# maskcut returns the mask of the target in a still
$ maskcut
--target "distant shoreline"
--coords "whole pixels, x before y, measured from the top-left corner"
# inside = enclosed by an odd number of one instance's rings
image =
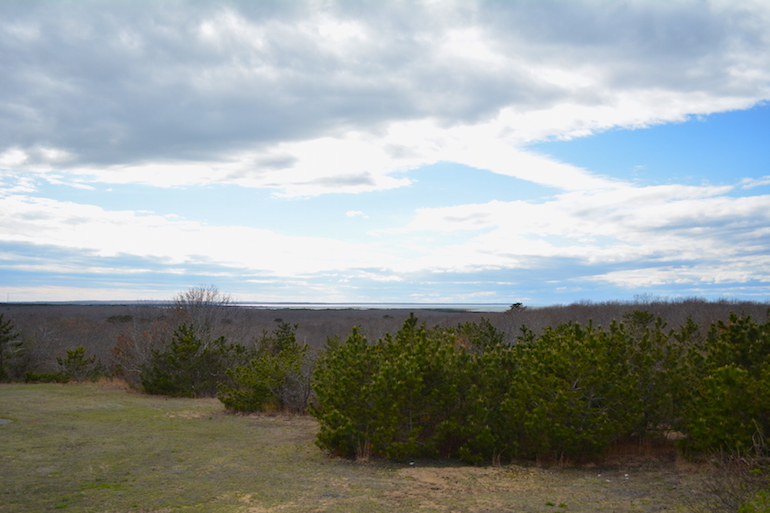
[[[235,302],[228,306],[243,308],[269,310],[367,310],[423,310],[447,312],[482,312],[486,313],[505,312],[510,308],[510,304],[496,303],[340,303],[305,302]],[[134,301],[56,301],[4,302],[0,304],[5,307],[22,306],[143,306],[167,307],[173,305],[173,301],[165,300],[153,301],[138,300]]]

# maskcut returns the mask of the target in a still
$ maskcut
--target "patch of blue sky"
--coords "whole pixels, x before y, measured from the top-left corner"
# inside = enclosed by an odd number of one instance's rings
[[[220,186],[157,187],[139,184],[94,184],[92,189],[77,188],[64,184],[45,183],[39,183],[36,195],[53,198],[59,201],[69,201],[97,206],[109,211],[121,211],[150,212],[163,216],[179,216],[189,220],[215,225],[232,224],[233,217],[243,221],[242,225],[251,226],[259,225],[253,220],[271,211],[277,205],[271,205],[270,191],[262,189],[248,189],[230,185]]]
[[[503,201],[524,200],[535,202],[549,198],[558,191],[523,180],[457,164],[441,162],[402,173],[413,182],[409,185],[393,189],[347,194],[327,194],[316,197],[292,198],[277,197],[272,189],[247,188],[234,185],[217,185],[164,188],[133,184],[94,184],[92,189],[77,188],[67,185],[40,181],[36,195],[97,206],[107,210],[147,211],[164,216],[176,215],[188,220],[219,226],[238,225],[267,229],[287,235],[333,237],[340,240],[360,240],[366,233],[407,225],[419,208],[445,207],[473,203],[485,203],[495,200]]]
[[[535,202],[541,202],[557,194],[558,190],[513,177],[502,175],[486,170],[450,162],[440,162],[409,171],[406,176],[415,182],[409,189],[406,199],[416,206],[428,208],[453,206],[474,203],[485,203],[493,200],[506,201],[524,200]]]
[[[405,226],[409,223],[418,209],[446,207],[475,203],[485,203],[495,200],[503,201],[524,200],[537,201],[551,196],[557,191],[530,182],[455,163],[443,162],[426,166],[398,174],[412,180],[410,185],[397,188],[352,194],[328,194],[317,197],[286,200],[271,198],[278,209],[293,209],[311,216],[314,221],[307,234],[337,236],[346,227],[360,235],[360,231],[367,232]],[[348,212],[361,214],[352,216],[345,223],[344,218]],[[297,228],[293,222],[292,227]]]
[[[531,145],[529,149],[551,156],[561,161],[585,168],[591,172],[637,183],[641,185],[681,184],[696,185],[734,185],[746,178],[760,178],[770,174],[770,104],[764,102],[749,109],[692,117],[685,122],[659,125],[648,128],[631,130],[615,129],[591,136],[564,141],[549,141]],[[732,194],[737,196],[754,195],[758,190],[737,188]],[[764,193],[768,187],[762,187]]]
[[[524,234],[522,238],[536,242],[544,242],[555,248],[566,248],[578,246],[589,246],[599,248],[608,248],[620,245],[625,245],[626,243],[618,238],[597,234],[587,235],[582,233],[578,236],[572,236],[568,234],[562,235],[541,234]]]

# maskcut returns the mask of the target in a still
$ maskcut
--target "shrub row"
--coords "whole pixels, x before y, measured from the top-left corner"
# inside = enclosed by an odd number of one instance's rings
[[[170,342],[152,350],[147,363],[140,368],[141,386],[146,393],[186,397],[217,396],[228,409],[235,411],[258,411],[280,409],[305,411],[310,395],[310,381],[311,361],[307,346],[300,346],[296,340],[296,326],[281,322],[271,335],[265,333],[250,346],[227,343],[223,336],[210,341],[190,324],[181,324],[172,335]]]
[[[748,449],[768,431],[770,404],[770,323],[759,324],[747,317],[731,316],[729,323],[716,323],[704,337],[692,321],[677,330],[667,330],[663,321],[644,311],[636,311],[605,328],[568,323],[546,329],[539,337],[524,328],[516,344],[505,344],[503,335],[485,321],[451,328],[428,329],[412,315],[397,334],[370,344],[356,328],[344,342],[328,344],[317,365],[312,381],[317,401],[311,412],[320,421],[319,446],[344,457],[371,455],[397,459],[421,457],[455,457],[474,463],[505,458],[589,458],[600,454],[613,440],[643,436],[659,436],[674,429],[685,434],[684,449],[694,452],[723,448]]]

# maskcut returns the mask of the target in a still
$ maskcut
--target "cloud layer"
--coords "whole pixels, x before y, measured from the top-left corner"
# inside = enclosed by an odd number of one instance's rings
[[[581,136],[614,127],[640,127],[751,105],[768,96],[770,76],[769,42],[770,7],[764,2],[675,2],[668,6],[655,2],[428,2],[352,4],[348,2],[231,3],[162,1],[147,5],[90,0],[86,2],[9,2],[1,6],[0,71],[6,78],[0,88],[0,155],[17,168],[71,170],[86,179],[120,183],[136,181],[164,186],[226,181],[248,186],[272,187],[290,194],[314,194],[342,187],[352,191],[406,185],[387,176],[394,171],[441,160],[459,160],[467,164],[531,177],[544,174],[501,164],[517,157],[531,170],[539,159],[520,150],[520,144],[536,140]],[[494,163],[489,156],[507,152]]]
[[[350,283],[418,283],[442,273],[509,273],[575,263],[575,275],[558,279],[628,288],[675,284],[697,287],[717,283],[765,283],[769,282],[767,170],[746,170],[724,187],[638,184],[620,173],[608,177],[531,150],[533,142],[579,138],[614,129],[640,129],[758,105],[770,97],[770,4],[764,1],[482,2],[425,1],[419,2],[129,2],[95,1],[5,2],[0,6],[0,237],[6,273],[33,272],[19,257],[21,246],[81,251],[110,263],[104,269],[83,264],[82,273],[122,273],[212,265],[210,274],[251,273],[260,279],[286,277],[326,287],[337,279],[336,297],[351,297]],[[94,199],[68,200],[45,193],[46,187],[69,185],[87,193],[139,185],[157,188],[233,186],[268,191],[276,198],[301,202],[328,195],[393,194],[416,185],[412,171],[446,161],[547,187],[548,197],[449,205],[406,212],[408,219],[360,232],[357,239],[301,235],[235,218],[227,223],[96,205]],[[364,224],[379,219],[364,207],[340,202],[340,219]],[[56,258],[32,263],[39,272],[68,272]],[[461,294],[493,294],[502,274],[479,288]],[[120,257],[147,259],[143,265],[111,267]]]

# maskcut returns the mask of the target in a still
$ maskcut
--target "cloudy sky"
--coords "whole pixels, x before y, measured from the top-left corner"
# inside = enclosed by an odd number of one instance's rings
[[[243,301],[570,303],[579,300],[633,299],[636,295],[770,300],[770,1],[752,1],[340,1],[0,1],[0,301],[165,299],[191,286],[211,284]]]

